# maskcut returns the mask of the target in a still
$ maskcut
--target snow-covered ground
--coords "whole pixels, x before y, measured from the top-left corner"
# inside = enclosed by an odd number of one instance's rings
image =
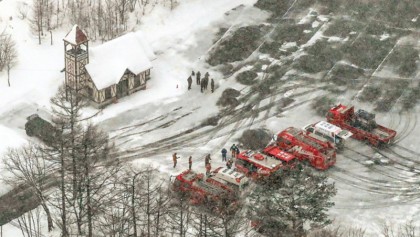
[[[224,88],[231,87],[242,91],[242,95],[250,92],[230,78],[223,78],[221,74],[208,68],[204,62],[204,56],[212,46],[219,27],[236,27],[246,23],[260,23],[269,15],[254,8],[239,8],[228,15],[224,13],[242,4],[251,6],[257,0],[186,0],[173,11],[158,7],[149,15],[142,18],[142,24],[137,26],[147,37],[157,55],[147,89],[124,98],[104,109],[93,121],[103,128],[123,151],[122,158],[138,166],[151,165],[157,168],[166,176],[178,174],[188,167],[187,156],[193,155],[193,168],[204,171],[203,155],[211,153],[213,167],[223,166],[220,154],[222,147],[228,148],[245,129],[265,127],[274,133],[290,126],[300,127],[323,119],[312,112],[309,102],[323,93],[312,86],[297,82],[293,88],[280,89],[254,105],[253,110],[277,103],[284,97],[294,98],[295,102],[279,110],[276,105],[255,115],[250,111],[241,111],[239,106],[228,118],[221,118],[217,127],[203,125],[204,120],[219,113],[216,103]],[[349,150],[337,156],[337,167],[328,171],[338,188],[338,194],[335,198],[336,206],[330,212],[337,224],[345,226],[349,224],[364,227],[371,236],[378,236],[381,219],[401,224],[407,220],[418,220],[420,213],[416,190],[408,194],[405,189],[413,188],[418,179],[407,168],[407,160],[400,161],[404,166],[380,166],[369,168],[365,162],[377,154],[372,149],[356,141],[349,141]],[[5,152],[9,146],[18,146],[28,141],[24,128],[26,117],[36,112],[45,116],[49,106],[49,99],[64,80],[64,74],[60,73],[64,60],[62,39],[72,26],[66,26],[54,32],[54,45],[50,46],[46,39],[42,45],[37,45],[37,40],[28,27],[28,22],[17,18],[17,4],[23,1],[3,0],[0,4],[0,29],[6,28],[18,44],[19,62],[11,74],[11,88],[7,86],[6,74],[0,72],[0,153]],[[415,112],[411,114],[401,114],[394,111],[387,114],[377,114],[378,122],[396,129],[401,135],[399,145],[411,151],[393,148],[395,152],[414,159],[418,141],[417,117]],[[213,94],[208,90],[202,94],[194,81],[191,91],[187,90],[187,78],[192,70],[208,71],[218,87]],[[358,108],[370,108],[351,99],[351,92],[337,98],[343,102],[355,103]],[[4,229],[4,236],[19,236],[20,232],[8,224]],[[327,24],[324,24],[307,44],[312,44],[322,36]],[[176,168],[172,168],[172,152],[177,152],[181,157]],[[0,195],[9,189],[0,183]],[[351,149],[367,155],[366,157],[354,154]],[[391,153],[389,157],[396,160],[402,159]],[[92,107],[86,113],[97,112]],[[318,21],[314,27],[320,26]],[[162,140],[171,137],[169,141]]]

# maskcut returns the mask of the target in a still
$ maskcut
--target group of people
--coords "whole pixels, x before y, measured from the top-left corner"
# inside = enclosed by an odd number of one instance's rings
[[[240,152],[238,147],[234,144],[230,147],[231,154],[231,158],[227,160],[227,151],[224,147],[221,151],[222,157],[222,161],[225,162],[228,169],[231,169],[233,164],[233,158],[237,158],[236,157],[239,153]],[[211,163],[210,165],[211,158],[210,154],[207,154],[204,159],[205,163],[206,173],[207,177],[210,174],[211,170]],[[178,157],[176,152],[172,154],[173,162],[173,168],[175,168],[177,164],[177,160],[181,157]],[[189,156],[188,160],[189,166],[189,170],[191,170],[192,166],[192,156]]]
[[[215,88],[215,83],[213,77],[211,80],[210,80],[209,75],[209,74],[207,71],[202,79],[201,77],[201,73],[199,70],[196,74],[193,70],[190,76],[189,76],[187,80],[188,84],[188,90],[190,90],[193,82],[193,78],[195,75],[196,79],[196,84],[200,86],[200,89],[202,93],[207,89],[209,83],[209,79],[210,81],[211,92],[213,93]]]

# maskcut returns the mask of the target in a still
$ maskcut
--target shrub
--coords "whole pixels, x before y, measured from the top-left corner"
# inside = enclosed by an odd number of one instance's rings
[[[239,139],[239,141],[246,149],[259,150],[263,149],[270,141],[271,139],[270,133],[266,130],[262,129],[252,129],[250,130],[245,130],[242,135]]]
[[[236,76],[236,80],[240,83],[244,85],[251,85],[256,83],[255,77],[256,78],[258,76],[256,72],[252,71],[243,71]]]
[[[319,98],[314,99],[311,105],[312,109],[320,116],[325,116],[326,114],[329,110],[336,102],[336,100],[335,99],[325,95],[326,96],[317,97]]]
[[[353,21],[350,21],[342,19],[337,19],[339,20],[334,21],[323,34],[327,36],[337,36],[343,38],[344,38],[352,32],[358,32],[363,29],[363,25],[361,23]]]
[[[346,85],[350,82],[362,76],[363,76],[364,70],[362,69],[357,68],[350,65],[340,64],[338,64],[333,68],[329,74],[327,79],[330,80],[335,84],[340,85]]]
[[[377,99],[378,99],[382,92],[380,88],[376,86],[367,86],[362,90],[358,99],[361,101],[374,101]]]
[[[402,47],[396,47],[392,53],[389,58],[389,62],[394,65],[398,66],[398,70],[397,70],[400,75],[408,77],[413,75],[417,70],[417,65],[416,61],[419,60],[419,52],[418,50],[408,46],[404,46]]]
[[[226,63],[242,60],[249,56],[258,46],[258,41],[261,35],[261,26],[245,26],[247,27],[242,27],[236,30],[232,35],[222,39],[218,46],[211,52],[207,60],[208,63],[213,66]]]
[[[361,36],[351,45],[347,45],[343,48],[347,58],[354,64],[364,68],[368,68],[373,69],[377,68],[382,61],[390,51],[394,45],[394,40],[387,40],[381,41],[378,39],[371,36]]]
[[[304,55],[300,57],[299,57],[295,63],[293,67],[304,72],[311,73],[315,73],[326,70],[330,69],[333,65],[334,63],[331,61],[327,59],[321,59],[317,57],[310,55]]]
[[[234,97],[238,97],[240,94],[240,92],[232,88],[229,88],[224,91],[223,91],[222,95],[219,99],[216,104],[220,106],[233,108],[239,105],[241,103]]]
[[[273,12],[275,15],[280,16],[284,14],[288,10],[289,6],[289,1],[285,0],[258,0],[257,3],[254,4],[254,6],[263,10],[265,10]]]

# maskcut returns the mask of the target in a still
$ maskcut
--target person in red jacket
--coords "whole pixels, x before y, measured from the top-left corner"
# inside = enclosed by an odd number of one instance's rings
[[[210,173],[211,169],[211,165],[212,164],[208,163],[206,165],[206,175],[207,177]]]

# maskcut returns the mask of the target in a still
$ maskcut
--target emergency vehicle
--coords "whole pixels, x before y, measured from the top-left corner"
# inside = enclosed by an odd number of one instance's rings
[[[345,141],[353,135],[352,133],[346,130],[344,130],[339,127],[325,121],[321,121],[313,124],[306,125],[303,129],[306,133],[306,135],[310,136],[318,140],[326,142],[330,142],[334,144],[337,149],[343,149],[344,147]]]
[[[368,142],[374,146],[379,146],[392,143],[392,142],[396,135],[396,131],[385,127],[376,123],[375,118],[375,114],[370,113],[364,110],[360,109],[355,113],[353,106],[345,106],[340,104],[330,109],[326,116],[328,122],[333,124],[341,128],[349,131],[353,134],[352,137],[356,139]]]

